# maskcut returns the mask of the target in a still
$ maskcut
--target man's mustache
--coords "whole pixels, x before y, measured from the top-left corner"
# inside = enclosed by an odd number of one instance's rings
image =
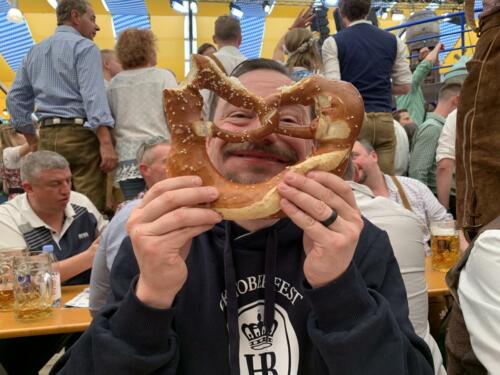
[[[227,159],[230,155],[243,151],[259,151],[273,155],[281,159],[286,163],[290,165],[294,164],[298,162],[298,157],[296,151],[291,148],[285,147],[280,147],[273,144],[267,144],[244,142],[242,143],[228,143],[223,146],[222,149],[223,160]]]

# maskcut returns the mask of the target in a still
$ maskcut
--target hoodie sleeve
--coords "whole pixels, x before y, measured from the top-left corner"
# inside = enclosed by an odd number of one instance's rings
[[[365,248],[360,260],[355,259],[343,275],[333,282],[321,288],[308,290],[306,295],[312,307],[312,313],[308,321],[308,332],[318,352],[317,374],[385,374],[389,375],[418,374],[434,374],[431,354],[425,342],[416,335],[408,317],[408,306],[403,281],[387,235],[368,223],[368,231],[373,233],[361,237],[358,246]]]
[[[73,375],[100,374],[150,374],[175,375],[179,359],[177,337],[172,328],[174,309],[156,309],[145,305],[136,297],[134,292],[139,270],[132,248],[130,240],[128,236],[123,242],[113,265],[111,273],[111,283],[112,293],[107,304],[94,319],[89,327],[75,344],[64,355],[51,370],[50,374],[69,374]]]

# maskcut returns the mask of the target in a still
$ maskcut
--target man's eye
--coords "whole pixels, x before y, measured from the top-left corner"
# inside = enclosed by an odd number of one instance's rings
[[[252,117],[248,114],[243,112],[233,112],[228,115],[228,118],[247,119]]]
[[[300,121],[296,118],[292,116],[285,116],[280,118],[280,122],[283,123],[288,126],[301,126],[303,125],[301,121]]]

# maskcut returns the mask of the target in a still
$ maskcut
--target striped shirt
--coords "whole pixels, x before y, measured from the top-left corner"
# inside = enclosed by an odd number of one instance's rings
[[[445,118],[434,113],[428,113],[426,121],[419,126],[412,140],[411,153],[409,167],[409,176],[420,181],[429,187],[436,194],[436,151],[439,139],[445,120]]]
[[[8,202],[0,205],[0,251],[15,248],[27,248],[31,251],[38,251],[42,249],[43,245],[50,244],[54,245],[54,255],[57,260],[62,260],[70,258],[88,249],[95,239],[104,228],[107,222],[87,197],[79,193],[72,191],[70,195],[70,199],[64,210],[64,221],[61,231],[57,232],[40,218],[32,208],[26,194],[19,195]],[[65,285],[89,283],[90,279],[90,271],[88,270],[66,281]]]
[[[7,106],[11,116],[11,122],[15,129],[21,133],[34,134],[35,130],[31,117],[34,111],[40,120],[53,117],[68,118],[87,118],[84,126],[93,130],[102,125],[112,127],[114,123],[107,101],[102,70],[100,51],[92,41],[84,37],[76,30],[69,26],[64,25],[57,27],[55,34],[32,47],[23,60],[7,97]]]
[[[426,253],[430,250],[427,244],[430,239],[430,232],[429,230],[431,221],[439,221],[447,219],[453,219],[452,215],[448,213],[446,209],[437,199],[427,186],[415,179],[402,176],[395,176],[400,183],[414,213],[420,220],[424,227],[424,243],[426,247]],[[385,181],[389,191],[389,199],[403,205],[403,202],[396,186],[389,175],[384,175]]]

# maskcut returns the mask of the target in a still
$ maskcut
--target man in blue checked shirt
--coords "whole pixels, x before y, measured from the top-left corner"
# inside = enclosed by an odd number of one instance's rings
[[[73,177],[73,186],[75,190],[87,196],[101,212],[105,206],[105,193],[106,173],[114,169],[117,162],[110,131],[114,124],[107,101],[101,64],[100,51],[92,41],[99,29],[94,11],[86,0],[61,0],[56,9],[58,25],[54,34],[33,47],[24,58],[7,98],[7,104],[13,126],[18,132],[23,133],[34,150],[38,148],[55,151],[62,155],[69,161]],[[36,132],[35,121],[40,127],[39,140]]]

